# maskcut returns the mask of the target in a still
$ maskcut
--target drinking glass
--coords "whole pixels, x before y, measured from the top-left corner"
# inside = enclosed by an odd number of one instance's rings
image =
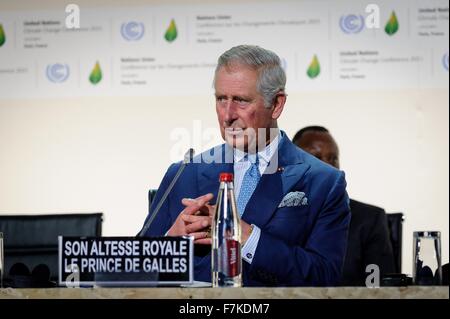
[[[439,231],[417,231],[413,233],[413,241],[414,245],[413,250],[413,274],[414,284],[419,285],[442,285],[441,252],[441,235]]]

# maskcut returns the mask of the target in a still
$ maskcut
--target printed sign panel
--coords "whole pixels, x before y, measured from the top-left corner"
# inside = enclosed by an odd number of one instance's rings
[[[59,236],[59,285],[68,287],[96,285],[100,286],[123,285],[147,286],[193,284],[193,237],[162,237],[146,238],[124,237],[65,237]]]

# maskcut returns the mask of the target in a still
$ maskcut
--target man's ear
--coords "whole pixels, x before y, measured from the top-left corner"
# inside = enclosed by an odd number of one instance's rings
[[[277,119],[279,118],[284,108],[285,103],[287,98],[287,95],[283,92],[279,92],[275,97],[273,107],[272,115],[272,119],[276,120]]]

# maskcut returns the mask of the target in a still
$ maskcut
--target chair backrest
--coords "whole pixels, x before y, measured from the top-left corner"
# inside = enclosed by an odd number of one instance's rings
[[[150,212],[150,208],[155,197],[157,192],[157,189],[150,189],[148,193],[148,200],[149,206],[149,210]]]
[[[102,213],[91,213],[87,214],[63,214],[41,215],[0,215],[0,232],[3,232],[4,240],[5,274],[8,274],[12,266],[18,263],[23,263],[32,271],[34,267],[40,264],[48,265],[50,272],[50,280],[57,281],[58,277],[58,236],[101,236],[102,224]]]
[[[402,233],[404,217],[404,213],[386,213],[390,239],[393,251],[395,262],[395,269],[396,273],[401,273],[402,261]]]

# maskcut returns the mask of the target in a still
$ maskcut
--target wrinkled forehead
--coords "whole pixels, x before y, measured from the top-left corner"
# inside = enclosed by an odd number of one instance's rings
[[[257,90],[258,82],[259,79],[258,74],[255,70],[245,65],[239,64],[235,64],[230,66],[224,66],[219,68],[215,76],[214,83],[214,87],[216,91],[227,91],[231,90],[236,91],[241,91],[245,92]]]

